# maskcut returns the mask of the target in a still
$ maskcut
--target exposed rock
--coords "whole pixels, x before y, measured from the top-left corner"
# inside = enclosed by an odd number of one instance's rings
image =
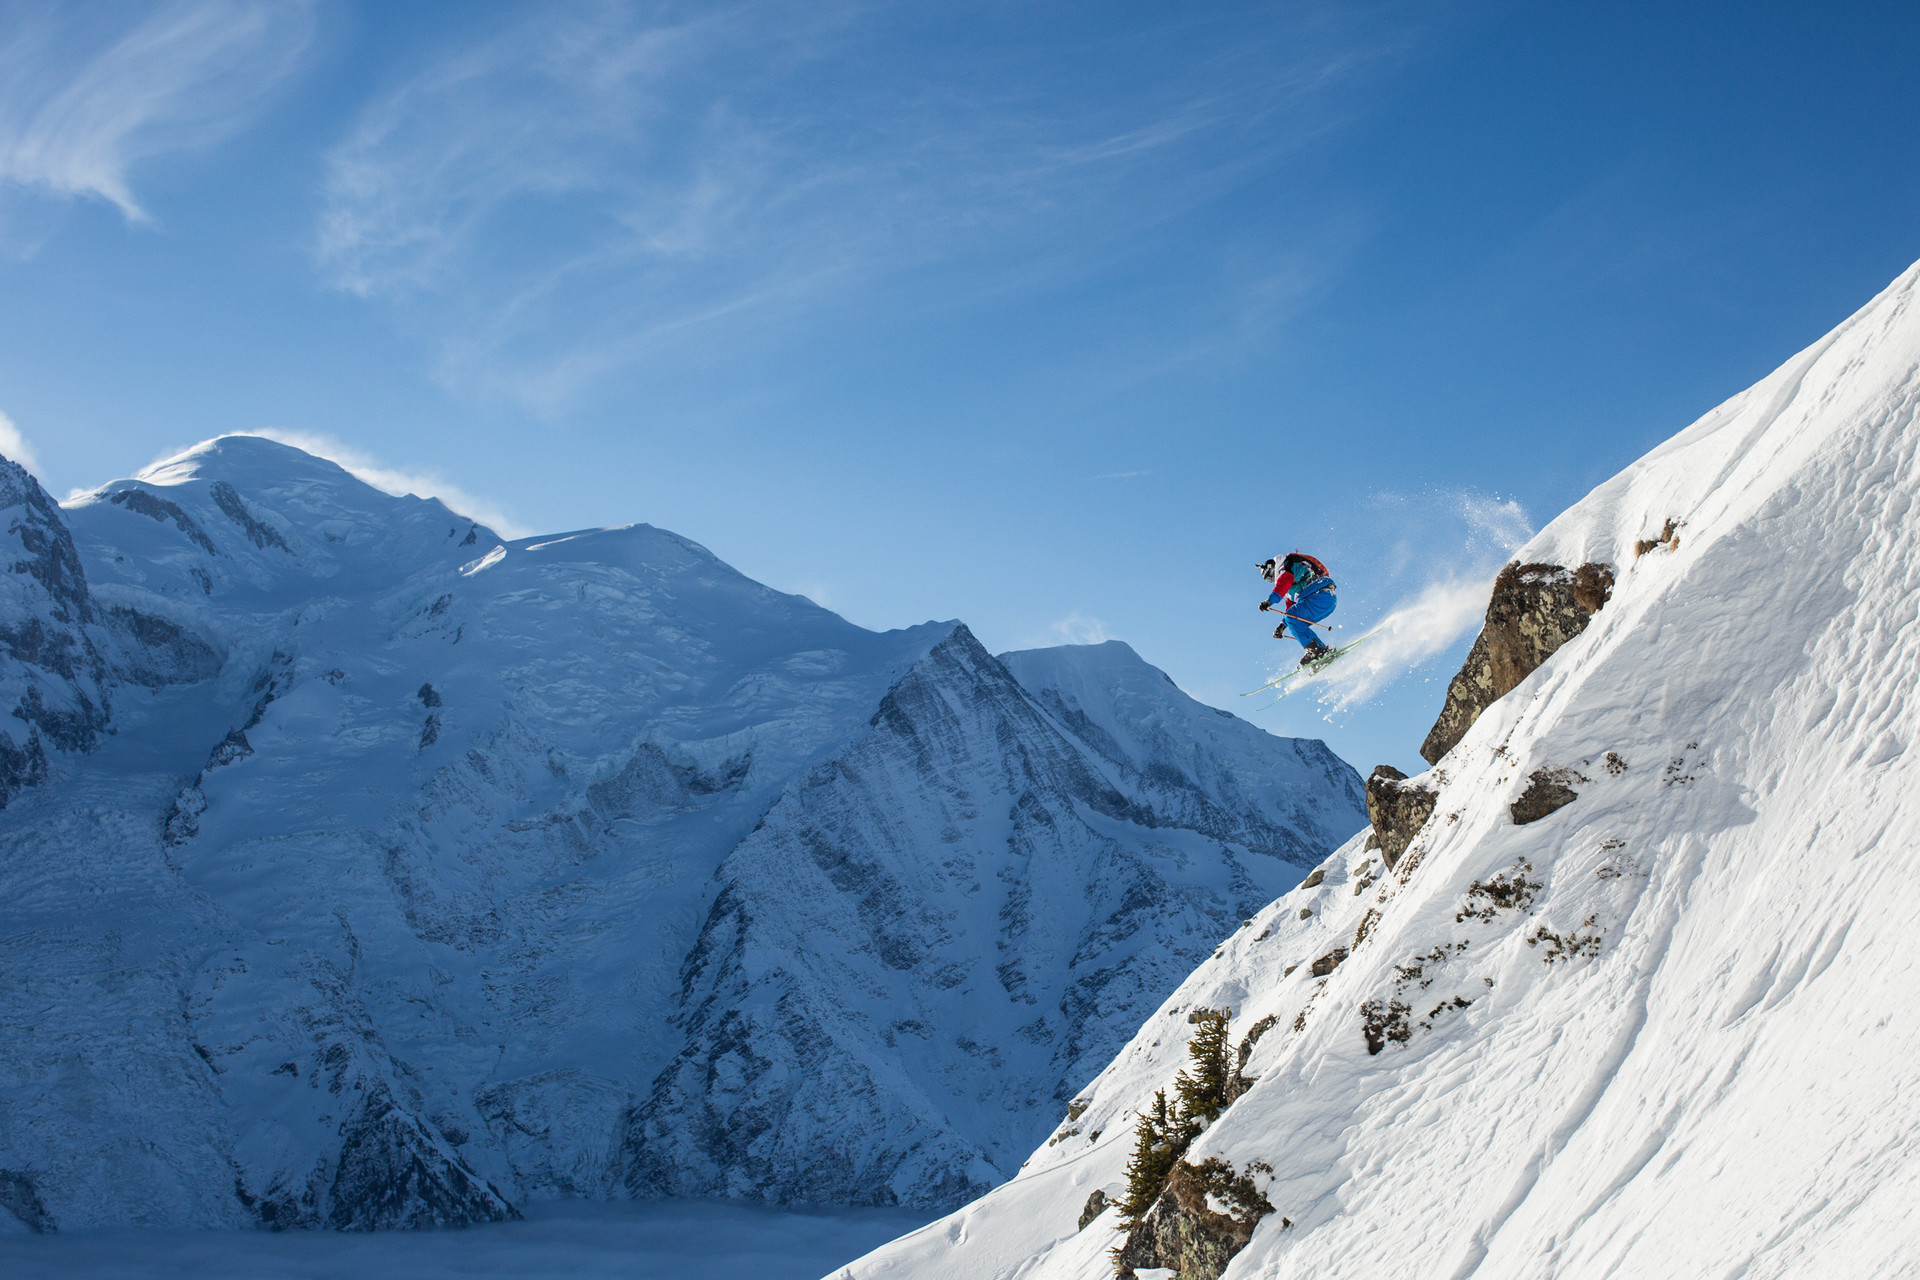
[[[28,1173],[0,1168],[0,1208],[4,1208],[35,1233],[51,1233],[57,1230],[55,1220],[43,1204],[33,1180]]]
[[[1236,1075],[1243,1078],[1246,1067],[1254,1049],[1262,1036],[1278,1023],[1278,1016],[1270,1014],[1257,1021],[1246,1033],[1236,1051],[1237,1058]]]
[[[291,546],[277,529],[256,519],[248,510],[242,498],[230,483],[223,480],[213,482],[209,489],[209,494],[222,511],[240,527],[254,545],[262,549],[272,545],[289,554],[294,554]]]
[[[1313,888],[1324,882],[1325,876],[1325,868],[1317,868],[1305,878],[1300,887],[1305,888]]]
[[[30,730],[25,746],[16,746],[10,737],[0,733],[0,809],[21,790],[44,782],[47,772],[47,760],[38,732]]]
[[[1417,785],[1407,785],[1407,776],[1388,764],[1376,767],[1366,784],[1367,808],[1386,866],[1391,870],[1430,817],[1437,802],[1437,794]]]
[[[384,1090],[375,1090],[343,1129],[343,1141],[333,1183],[327,1225],[341,1231],[458,1226],[519,1218],[519,1213],[498,1190],[473,1171],[455,1152],[444,1137],[398,1105]]]
[[[1177,1161],[1158,1200],[1133,1226],[1113,1255],[1119,1278],[1132,1277],[1134,1267],[1173,1267],[1179,1280],[1217,1280],[1233,1257],[1248,1243],[1260,1219],[1273,1212],[1272,1204],[1256,1188],[1251,1174],[1271,1170],[1257,1162],[1238,1175],[1227,1162],[1211,1157],[1196,1166]],[[1231,1212],[1215,1212],[1209,1199],[1224,1204]]]
[[[1315,977],[1323,977],[1328,975],[1346,959],[1349,953],[1347,947],[1337,947],[1314,961],[1310,967],[1310,974]]]
[[[1524,791],[1510,806],[1510,813],[1515,825],[1523,825],[1540,819],[1571,803],[1579,797],[1567,784],[1581,778],[1570,771],[1541,769],[1533,772]]]
[[[7,531],[25,555],[6,566],[12,573],[30,575],[44,592],[53,618],[61,623],[82,624],[94,621],[85,574],[72,538],[57,505],[29,472],[10,460],[0,459],[0,509],[11,512]]]
[[[1514,564],[1506,565],[1496,580],[1483,628],[1459,673],[1451,680],[1443,710],[1419,751],[1429,763],[1436,763],[1458,742],[1486,708],[1515,687],[1566,642],[1583,631],[1592,615],[1608,601],[1615,580],[1611,566],[1591,562],[1572,570],[1552,564]]]
[[[1083,1230],[1104,1212],[1109,1202],[1105,1190],[1096,1188],[1088,1197],[1078,1219],[1077,1230]]]
[[[0,704],[21,727],[10,728],[0,719],[0,808],[23,788],[40,784],[48,775],[47,748],[70,752],[91,751],[108,722],[107,664],[94,639],[98,618],[75,545],[58,506],[27,470],[6,459],[0,463],[0,606]]]
[[[115,674],[122,680],[152,688],[197,681],[219,674],[223,656],[199,636],[167,619],[132,608],[113,606],[105,610],[109,626],[133,643],[121,646],[122,655],[115,665]]]
[[[131,488],[117,491],[109,497],[111,503],[163,523],[170,522],[193,542],[211,555],[219,555],[215,545],[193,518],[174,502],[156,496],[144,490]]]

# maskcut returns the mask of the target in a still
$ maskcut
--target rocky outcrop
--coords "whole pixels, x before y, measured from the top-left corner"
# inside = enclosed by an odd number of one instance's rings
[[[26,469],[0,458],[0,577],[0,701],[18,727],[0,726],[0,808],[25,787],[39,784],[47,777],[48,750],[91,750],[109,718],[104,689],[107,665],[88,630],[97,620],[79,555],[57,505]]]
[[[279,530],[253,516],[239,493],[227,481],[216,481],[209,488],[208,492],[216,504],[246,535],[255,546],[262,549],[272,546],[293,555],[293,550]]]
[[[27,1173],[0,1168],[0,1208],[4,1208],[34,1233],[51,1233],[57,1229],[55,1221],[42,1202],[32,1177]]]
[[[1096,1188],[1087,1198],[1077,1222],[1076,1230],[1083,1230],[1105,1212],[1110,1202],[1104,1189]]]
[[[1252,1174],[1271,1171],[1259,1162],[1239,1174],[1225,1161],[1212,1157],[1195,1166],[1177,1161],[1158,1200],[1132,1227],[1113,1255],[1120,1280],[1135,1275],[1134,1268],[1173,1268],[1179,1280],[1217,1280],[1233,1257],[1246,1246],[1260,1220],[1273,1212],[1273,1206],[1256,1186]],[[1229,1212],[1215,1211],[1214,1202]]]
[[[1507,565],[1497,577],[1482,630],[1460,672],[1451,680],[1442,712],[1419,751],[1424,759],[1435,764],[1455,746],[1485,709],[1514,688],[1566,642],[1582,632],[1591,617],[1609,600],[1615,578],[1611,566],[1591,562],[1572,569],[1550,564]]]
[[[152,686],[202,679],[218,672],[222,656],[203,640],[177,624],[128,606],[103,606],[91,593],[84,567],[59,506],[27,470],[0,457],[0,705],[11,713],[0,720],[0,809],[24,788],[41,784],[48,777],[49,751],[82,752],[93,750],[110,719],[109,685],[120,680]]]
[[[1368,813],[1379,849],[1389,870],[1394,869],[1402,855],[1431,816],[1437,801],[1437,794],[1423,787],[1409,783],[1406,775],[1389,765],[1379,765],[1365,783]]]
[[[1327,976],[1345,960],[1349,954],[1349,949],[1345,947],[1338,947],[1316,959],[1309,968],[1310,975],[1317,978]]]
[[[326,1225],[344,1231],[461,1226],[516,1219],[521,1215],[504,1196],[463,1161],[445,1138],[402,1107],[385,1090],[375,1090],[341,1132],[343,1141],[331,1191],[331,1206]]]
[[[1569,770],[1552,770],[1542,769],[1533,771],[1523,792],[1510,806],[1510,815],[1515,825],[1523,825],[1545,817],[1577,799],[1578,795],[1568,784],[1574,781],[1586,781]]]
[[[219,556],[218,549],[197,522],[177,504],[138,488],[128,488],[112,493],[108,499],[111,503],[163,523],[170,523],[210,556]]]

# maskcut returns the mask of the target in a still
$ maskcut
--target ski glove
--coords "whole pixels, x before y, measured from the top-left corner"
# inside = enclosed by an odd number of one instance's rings
[[[1258,607],[1261,612],[1269,611],[1271,607],[1270,601],[1262,600]]]

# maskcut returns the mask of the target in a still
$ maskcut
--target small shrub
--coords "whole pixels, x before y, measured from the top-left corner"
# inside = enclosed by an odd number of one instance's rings
[[[1563,936],[1542,926],[1526,939],[1529,946],[1543,945],[1548,947],[1543,959],[1549,966],[1563,959],[1598,956],[1601,945],[1601,932],[1597,925],[1597,916],[1590,916],[1575,930]]]
[[[1245,1173],[1235,1173],[1230,1163],[1217,1157],[1210,1157],[1198,1165],[1190,1166],[1192,1179],[1203,1193],[1230,1207],[1233,1216],[1242,1220],[1257,1220],[1274,1211],[1274,1207],[1255,1184],[1252,1175],[1258,1173],[1271,1174],[1272,1166],[1262,1161],[1251,1162]]]
[[[1399,1000],[1385,1001],[1367,1001],[1362,1006],[1363,1031],[1370,1054],[1379,1054],[1388,1042],[1405,1043],[1412,1033],[1408,1018],[1412,1011],[1410,1006]]]
[[[1498,874],[1485,882],[1476,880],[1469,885],[1466,907],[1456,914],[1456,922],[1463,922],[1469,918],[1491,921],[1499,910],[1524,910],[1530,907],[1543,883],[1526,878],[1532,870],[1531,863],[1522,861],[1511,871]]]

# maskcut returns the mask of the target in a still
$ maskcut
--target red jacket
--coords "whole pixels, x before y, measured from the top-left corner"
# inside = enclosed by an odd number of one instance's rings
[[[1270,602],[1282,600],[1296,584],[1296,580],[1292,572],[1281,569],[1274,580]],[[1286,558],[1306,561],[1315,571],[1314,577],[1328,577],[1325,567],[1314,558],[1295,551]]]

